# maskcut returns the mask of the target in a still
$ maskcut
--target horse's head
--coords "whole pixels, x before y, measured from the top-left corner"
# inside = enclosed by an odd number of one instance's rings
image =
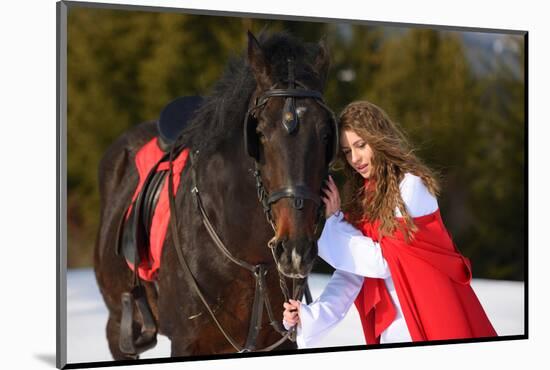
[[[248,154],[255,159],[257,183],[267,215],[275,231],[275,235],[270,244],[279,270],[288,277],[303,278],[310,272],[317,254],[317,243],[319,223],[324,215],[320,196],[323,182],[327,177],[329,164],[332,160],[338,143],[337,132],[333,113],[323,102],[321,92],[323,88],[329,64],[328,53],[323,42],[319,43],[315,56],[296,46],[271,44],[261,46],[249,32],[248,62],[258,85],[252,96],[245,124],[245,143]]]

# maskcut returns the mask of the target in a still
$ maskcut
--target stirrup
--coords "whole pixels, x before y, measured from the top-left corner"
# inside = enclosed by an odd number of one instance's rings
[[[129,292],[122,293],[121,301],[122,303],[122,315],[120,327],[119,344],[119,349],[124,353],[130,355],[137,355],[155,346],[157,342],[156,333],[157,335],[157,328],[154,319],[147,301],[143,286],[136,286]],[[134,342],[134,332],[133,328],[134,316],[134,303],[143,322],[140,333]]]

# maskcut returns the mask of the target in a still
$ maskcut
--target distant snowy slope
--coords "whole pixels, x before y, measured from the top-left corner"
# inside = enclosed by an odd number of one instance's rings
[[[67,271],[67,341],[68,345],[67,352],[68,363],[107,361],[112,360],[107,344],[105,333],[105,327],[107,320],[107,311],[100,295],[92,269],[80,269]],[[524,333],[524,284],[520,282],[481,280],[473,280],[472,285],[499,335],[518,335]],[[318,346],[323,347],[329,347],[365,344],[357,312],[352,308],[346,317]],[[170,353],[170,341],[165,337],[159,336],[157,347],[143,354],[140,358],[155,358],[168,357]],[[330,277],[329,275],[313,274],[310,279],[310,286],[314,299],[319,296]]]

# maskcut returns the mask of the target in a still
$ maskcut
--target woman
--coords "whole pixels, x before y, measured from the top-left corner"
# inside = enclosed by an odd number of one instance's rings
[[[497,335],[470,285],[471,271],[469,260],[459,253],[441,219],[436,198],[439,188],[435,176],[414,154],[400,130],[379,107],[365,101],[350,103],[342,113],[339,120],[341,159],[346,177],[341,207],[339,192],[332,178],[329,179],[323,200],[326,206],[326,223],[318,243],[320,257],[337,269],[320,297],[309,306],[293,300],[284,304],[283,321],[287,329],[297,324],[297,343],[300,348],[310,347],[343,318],[354,302],[358,310],[367,344],[488,337]]]

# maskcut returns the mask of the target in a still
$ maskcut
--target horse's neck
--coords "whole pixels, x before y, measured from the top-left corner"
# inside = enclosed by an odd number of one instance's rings
[[[219,193],[224,202],[218,206],[228,209],[228,207],[235,207],[240,208],[239,205],[243,205],[249,207],[255,206],[259,207],[259,203],[257,199],[254,174],[254,163],[252,159],[245,155],[242,142],[239,138],[232,138],[224,143],[214,152],[205,157],[199,158],[196,173],[199,190],[206,191],[200,188],[208,187],[209,191],[213,191]]]
[[[254,161],[244,154],[241,143],[236,143],[230,148],[220,150],[199,161],[197,168],[197,185],[206,211],[210,216],[218,233],[223,236],[223,242],[231,252],[238,258],[264,261],[269,261],[271,257],[266,246],[269,239],[273,237],[273,232],[270,225],[267,221],[261,205],[258,199],[254,175]],[[243,233],[244,228],[251,231],[247,233]],[[243,153],[236,153],[240,149]]]

